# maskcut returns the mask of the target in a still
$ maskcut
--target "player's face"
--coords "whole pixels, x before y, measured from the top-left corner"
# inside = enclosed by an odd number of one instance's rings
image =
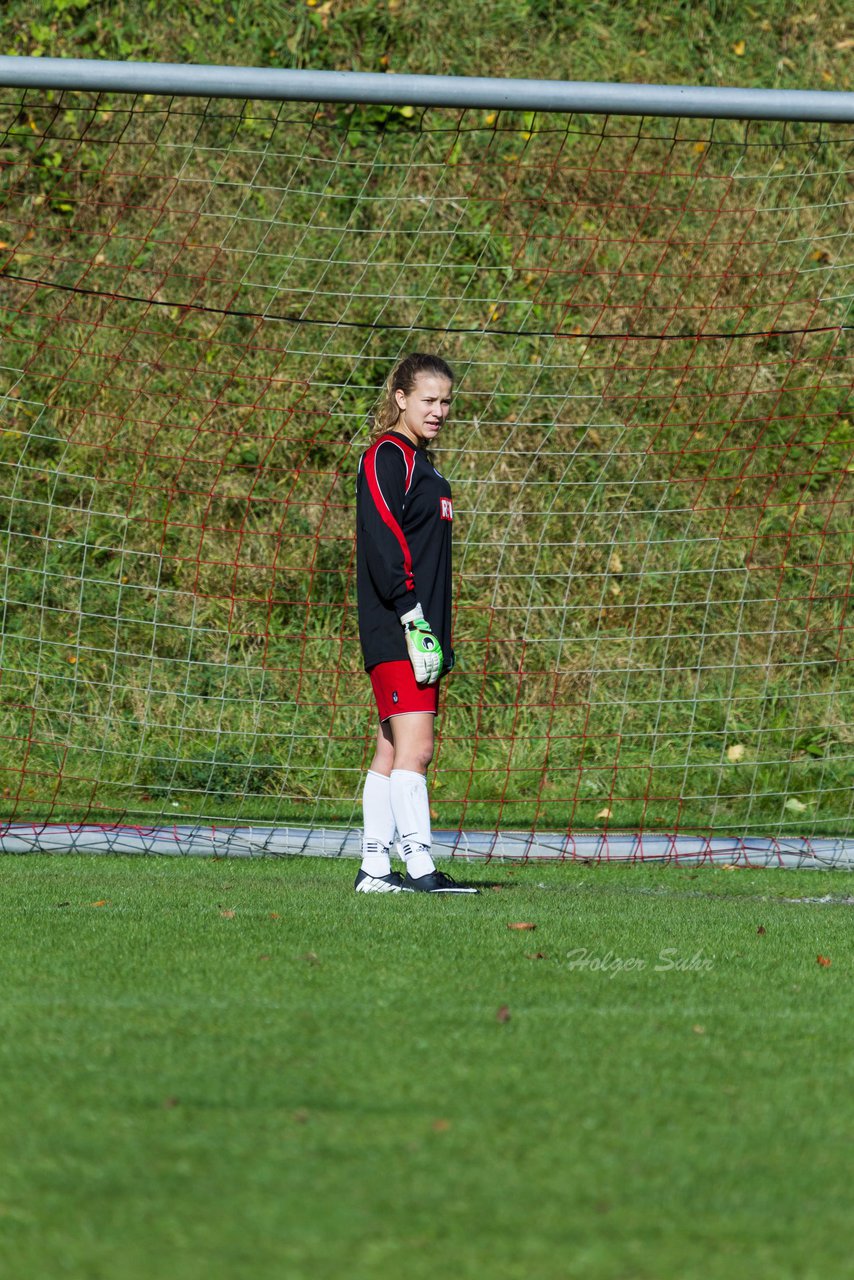
[[[395,394],[396,403],[402,412],[394,429],[409,437],[416,444],[429,443],[436,438],[450,412],[452,385],[450,380],[441,376],[422,372],[417,374],[412,390],[408,393],[398,390]]]

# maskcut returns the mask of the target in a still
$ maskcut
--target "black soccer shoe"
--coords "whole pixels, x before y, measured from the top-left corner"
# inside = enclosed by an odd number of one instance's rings
[[[466,887],[459,885],[448,875],[437,869],[426,875],[416,878],[411,878],[408,873],[404,880],[404,888],[411,891],[435,894],[478,894],[479,890],[474,887]]]
[[[403,891],[412,892],[411,887],[407,886],[401,873],[393,871],[383,877],[375,877],[360,869],[356,877],[354,886],[356,893],[398,893]]]

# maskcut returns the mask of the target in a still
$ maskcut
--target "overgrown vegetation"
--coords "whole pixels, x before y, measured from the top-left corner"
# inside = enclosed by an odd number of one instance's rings
[[[441,455],[458,509],[458,671],[448,689],[434,788],[437,824],[843,833],[850,828],[852,708],[843,660],[853,534],[845,488],[852,458],[850,375],[845,360],[845,127],[572,118],[506,112],[153,99],[0,93],[7,183],[0,232],[3,259],[2,484],[6,502],[0,779],[8,815],[20,819],[350,821],[373,730],[366,683],[359,675],[352,593],[352,475],[366,420],[388,366],[403,346],[438,342],[461,373],[455,426]],[[320,3],[290,6],[89,4],[52,0],[37,18],[14,2],[0,24],[6,52],[408,71],[848,88],[850,36],[843,7],[568,5],[501,0],[478,32],[454,5]],[[699,343],[657,340],[692,333],[717,335]]]
[[[95,0],[43,0],[35,9],[19,0],[9,0],[0,27],[4,53],[313,68],[317,69],[533,77],[657,83],[723,84],[845,90],[851,88],[850,13],[846,4],[833,0],[819,9],[804,0],[748,4],[719,0],[704,5],[574,0],[494,0],[485,19],[473,25],[470,7],[458,0],[429,5],[419,0],[321,0],[283,5],[267,0],[177,0],[166,7],[154,0],[99,3]]]

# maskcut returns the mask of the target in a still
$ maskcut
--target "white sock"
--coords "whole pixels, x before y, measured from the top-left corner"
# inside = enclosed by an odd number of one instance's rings
[[[389,874],[391,869],[389,850],[395,834],[395,824],[390,803],[390,779],[386,776],[369,769],[366,777],[363,792],[363,828],[361,869],[371,876],[381,877]]]
[[[432,837],[428,795],[425,776],[412,771],[393,768],[390,780],[390,804],[397,830],[400,836],[401,850],[406,864],[407,872],[412,878],[420,878],[436,869],[431,855]]]

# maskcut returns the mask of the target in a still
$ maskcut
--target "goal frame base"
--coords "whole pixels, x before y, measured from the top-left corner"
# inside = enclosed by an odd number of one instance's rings
[[[703,836],[659,832],[571,833],[436,830],[433,835],[433,852],[436,857],[476,861],[611,863],[673,863],[782,868],[854,870],[854,840],[841,837],[753,837],[734,835]],[[221,826],[192,824],[153,827],[101,824],[13,823],[0,828],[0,854],[96,854],[211,857],[230,858],[310,856],[359,858],[361,834],[358,828],[324,826],[310,827]]]

